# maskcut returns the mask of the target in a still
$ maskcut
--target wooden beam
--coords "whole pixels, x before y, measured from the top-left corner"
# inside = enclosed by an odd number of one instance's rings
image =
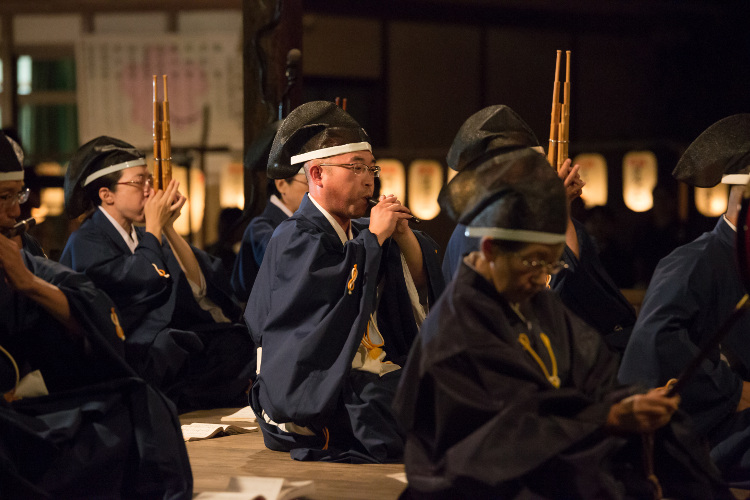
[[[174,11],[207,10],[240,9],[242,5],[242,0],[160,0],[156,2],[152,0],[120,0],[116,2],[97,0],[1,0],[0,5],[0,14],[58,14],[65,13],[151,11]]]
[[[16,103],[14,98],[15,94],[16,76],[15,59],[13,53],[13,48],[12,44],[13,38],[13,19],[10,14],[0,15],[0,60],[2,60],[2,72],[3,90],[0,94],[0,106],[2,109],[2,121],[0,124],[3,128],[15,126],[16,114]]]

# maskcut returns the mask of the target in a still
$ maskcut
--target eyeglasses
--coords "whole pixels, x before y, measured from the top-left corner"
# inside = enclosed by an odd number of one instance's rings
[[[133,180],[124,182],[117,182],[118,185],[130,185],[141,189],[145,191],[149,189],[153,184],[153,176],[149,175],[148,177],[139,176],[139,177]]]
[[[369,166],[363,163],[332,164],[327,164],[323,163],[319,166],[334,166],[348,169],[352,171],[356,175],[362,174],[366,171],[370,173],[375,177],[379,177],[379,174],[382,168],[376,165]]]
[[[304,181],[293,178],[292,177],[292,182],[297,182],[306,186],[308,186],[308,183]]]
[[[25,188],[19,192],[15,194],[8,194],[0,195],[0,202],[4,207],[8,208],[12,207],[14,203],[22,204],[28,201],[30,194],[30,190],[27,188]]]
[[[542,272],[551,275],[556,274],[562,270],[570,267],[563,261],[558,261],[549,263],[543,260],[531,260],[525,259],[518,254],[513,254],[522,259],[521,262],[526,268],[536,273]]]

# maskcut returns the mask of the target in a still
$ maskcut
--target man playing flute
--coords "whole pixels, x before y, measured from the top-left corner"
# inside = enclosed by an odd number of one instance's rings
[[[171,403],[137,376],[124,360],[125,337],[115,305],[89,278],[45,257],[33,255],[7,234],[20,213],[19,204],[25,202],[24,173],[19,147],[0,131],[0,318],[0,498],[192,498],[192,479],[187,454],[177,418]]]
[[[309,189],[296,213],[278,226],[270,240],[245,311],[245,321],[259,349],[259,371],[250,397],[268,449],[291,452],[294,459],[360,462],[382,462],[400,459],[403,452],[403,434],[391,412],[390,405],[404,362],[429,305],[435,301],[443,287],[435,242],[409,227],[410,211],[392,195],[384,195],[372,210],[368,224],[353,220],[366,216],[378,172],[367,134],[352,117],[331,102],[316,101],[304,104],[290,113],[278,130],[268,159],[268,177],[280,180],[294,176],[303,166]]]

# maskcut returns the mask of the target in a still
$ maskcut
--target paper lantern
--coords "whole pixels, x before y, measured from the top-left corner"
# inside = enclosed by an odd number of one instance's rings
[[[221,170],[220,179],[220,206],[223,208],[229,208],[233,207],[244,208],[244,193],[243,164],[239,162],[230,162]]]
[[[64,210],[64,189],[61,187],[49,187],[40,189],[40,208],[45,209],[47,216],[58,216],[62,214]]]
[[[412,162],[409,167],[408,178],[408,201],[409,207],[414,215],[418,218],[425,220],[430,220],[436,217],[440,211],[440,207],[437,200],[438,196],[443,185],[443,166],[438,162],[434,160],[417,159]]]
[[[174,224],[175,230],[181,235],[186,236],[192,232],[194,234],[199,232],[202,226],[204,207],[205,209],[205,178],[202,172],[198,169],[190,169],[173,164],[173,178],[180,182],[179,191],[186,195],[188,199],[186,203],[182,208],[180,215]],[[188,191],[188,170],[190,175],[189,193]]]
[[[652,208],[653,204],[653,197],[652,192],[657,182],[657,160],[655,155],[649,151],[634,151],[626,154],[623,159],[623,198],[626,206],[634,212],[643,212]]]
[[[583,189],[581,197],[587,209],[596,206],[602,206],[606,205],[608,197],[608,177],[606,160],[602,155],[593,153],[584,153],[576,156],[573,161],[573,165],[580,165],[579,173],[581,178],[586,184]]]
[[[401,161],[394,159],[378,159],[377,164],[381,167],[380,178],[380,193],[385,195],[394,194],[402,203],[405,202],[406,189],[405,186],[406,181],[405,168]]]
[[[727,207],[729,190],[727,184],[720,184],[711,188],[704,188],[696,187],[694,195],[696,207],[701,214],[708,217],[717,217],[725,212]]]

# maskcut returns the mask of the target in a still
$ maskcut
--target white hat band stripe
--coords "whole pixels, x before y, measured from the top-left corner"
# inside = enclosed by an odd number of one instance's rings
[[[4,172],[0,172],[0,181],[20,181],[24,180],[24,170],[16,170],[18,171]]]
[[[521,230],[491,227],[467,227],[465,233],[466,237],[477,237],[486,236],[503,240],[524,242],[546,244],[557,244],[566,242],[566,235],[562,234],[525,230]]]
[[[346,153],[365,150],[372,151],[371,145],[367,142],[359,142],[325,148],[308,152],[303,154],[292,156],[290,161],[290,165],[294,165],[299,163],[303,163],[315,159],[319,159]]]
[[[721,183],[726,184],[739,185],[743,185],[747,184],[750,179],[750,174],[730,174],[722,176]]]
[[[142,166],[147,165],[145,158],[139,158],[141,159],[132,160],[113,165],[100,170],[91,174],[92,175],[87,176],[83,184],[84,187],[89,184],[96,179],[117,171],[136,166]]]

